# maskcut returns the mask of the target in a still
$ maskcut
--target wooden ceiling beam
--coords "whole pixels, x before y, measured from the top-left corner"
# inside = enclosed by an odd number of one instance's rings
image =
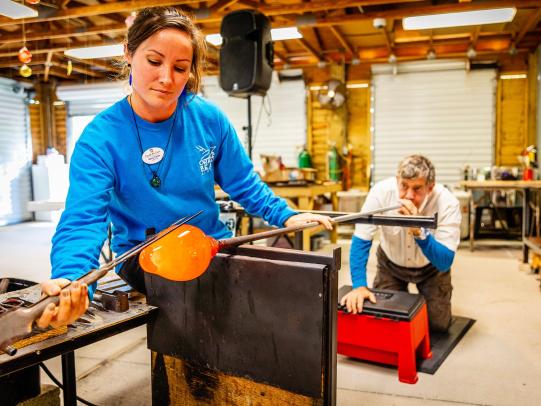
[[[46,17],[36,17],[23,20],[25,24],[40,23],[47,21],[53,21],[81,17],[95,16],[112,13],[118,13],[134,11],[148,7],[161,6],[172,6],[193,3],[197,3],[196,0],[133,0],[129,1],[120,1],[88,6],[67,8],[60,10]],[[19,23],[11,19],[3,16],[0,20],[0,26],[11,25]]]
[[[103,72],[99,72],[95,71],[79,66],[75,64],[72,64],[72,71],[80,73],[89,76],[95,77],[98,78],[102,78],[106,76]],[[67,70],[68,66],[68,64],[63,62],[57,61],[53,61],[52,64],[54,66]]]
[[[199,2],[195,0],[132,0],[130,1],[121,1],[83,7],[75,7],[59,10],[51,15],[46,17],[40,17],[25,19],[25,24],[40,23],[46,21],[64,20],[70,18],[94,16],[112,13],[118,13],[136,11],[147,7],[162,6],[175,6],[186,5]],[[322,0],[320,1],[314,1],[290,4],[270,5],[265,5],[259,2],[254,2],[253,7],[268,16],[287,14],[298,14],[350,7],[356,7],[370,5],[381,5],[388,4],[390,0]],[[201,23],[219,20],[224,16],[219,14],[222,12],[215,11],[213,16],[196,20]],[[13,25],[18,23],[13,20],[3,16],[0,20],[0,26]],[[419,2],[423,0],[393,0],[392,4]]]
[[[339,28],[331,25],[329,28],[333,34],[338,40],[344,48],[347,51],[353,55],[355,52],[353,48],[349,43],[342,33],[340,32]]]
[[[124,33],[127,27],[123,24],[114,24],[114,25],[86,27],[86,29],[72,28],[67,28],[66,30],[62,30],[51,32],[50,30],[28,33],[26,36],[26,42],[37,41],[47,39],[56,39],[70,37],[81,37],[93,35],[104,34]],[[21,36],[19,33],[14,35],[7,35],[0,37],[3,44],[13,43],[17,43],[21,42]]]
[[[53,66],[54,67],[51,67],[49,71],[49,75],[52,76],[61,78],[65,79],[69,79],[73,80],[78,78],[74,76],[76,75],[67,75],[67,72],[63,71],[60,70]],[[41,69],[37,69],[33,70],[32,76],[35,76],[44,74],[45,69],[43,68],[39,68]]]
[[[515,1],[507,0],[491,0],[480,3],[456,3],[435,5],[429,6],[425,5],[419,6],[418,5],[380,11],[376,11],[366,12],[362,14],[325,17],[316,18],[315,25],[321,26],[343,24],[353,24],[365,21],[371,21],[375,18],[386,18],[399,19],[410,16],[467,11],[472,11],[486,9],[507,7],[526,8],[534,8],[541,7],[541,0],[519,0]]]
[[[48,51],[45,64],[44,79],[44,81],[47,82],[49,78],[50,69],[52,65],[52,57],[53,53]]]
[[[515,44],[519,44],[527,33],[530,30],[534,27],[536,27],[541,19],[541,8],[538,8],[536,11],[531,14],[526,22],[523,26],[519,33],[517,35],[515,39]]]
[[[71,56],[63,55],[64,58],[82,64],[99,67],[106,71],[117,73],[119,73],[123,70],[121,68],[111,63],[103,62],[102,60],[94,59],[82,59],[76,58]]]
[[[325,61],[325,58],[311,45],[303,38],[296,39],[296,41],[303,47],[308,51],[321,62]]]
[[[218,0],[214,5],[209,8],[210,12],[213,13],[221,12],[232,5],[238,2],[240,0]]]
[[[42,47],[35,49],[30,47],[30,50],[33,55],[44,54],[50,52],[63,52],[68,49],[73,48],[73,45],[63,44],[65,45],[51,46],[52,45]],[[12,56],[18,56],[18,47],[14,47],[17,49],[11,49],[8,51],[0,52],[0,58]],[[104,45],[103,40],[98,42],[93,42],[85,43],[85,46],[91,46]],[[20,44],[22,46],[22,40]]]

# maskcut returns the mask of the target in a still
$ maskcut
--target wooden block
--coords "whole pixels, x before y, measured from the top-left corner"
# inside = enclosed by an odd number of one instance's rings
[[[167,404],[171,406],[213,405],[226,405],[291,406],[314,406],[323,405],[323,401],[294,393],[269,385],[253,381],[245,378],[228,375],[205,368],[193,366],[183,360],[158,353],[152,351],[152,370],[153,404]]]

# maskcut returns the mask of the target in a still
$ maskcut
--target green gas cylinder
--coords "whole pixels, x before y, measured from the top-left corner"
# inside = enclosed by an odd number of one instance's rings
[[[333,142],[330,146],[328,153],[328,163],[329,173],[328,175],[330,180],[335,181],[340,181],[340,173],[341,171],[339,167],[338,156],[338,152],[334,143]]]
[[[298,158],[298,167],[301,168],[311,168],[312,166],[311,157],[305,146],[304,146],[301,152],[299,153]]]

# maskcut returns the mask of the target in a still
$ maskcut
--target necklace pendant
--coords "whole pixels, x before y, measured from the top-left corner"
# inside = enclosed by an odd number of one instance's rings
[[[159,188],[161,184],[161,181],[159,177],[155,174],[154,175],[150,181],[150,185],[154,188]]]

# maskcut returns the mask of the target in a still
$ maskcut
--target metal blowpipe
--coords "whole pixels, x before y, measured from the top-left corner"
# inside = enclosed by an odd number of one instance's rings
[[[46,296],[31,306],[10,311],[0,316],[0,350],[12,356],[18,351],[11,344],[29,335],[32,331],[34,321],[38,319],[46,308],[51,303],[58,304],[59,300],[59,296]],[[141,252],[143,249],[165,237],[202,213],[202,210],[192,215],[182,218],[175,222],[168,228],[139,244],[98,269],[92,270],[79,278],[77,280],[88,285],[92,284],[104,276],[116,266]],[[62,289],[68,289],[71,284],[71,282]]]
[[[282,228],[249,235],[217,240],[207,235],[199,228],[189,225],[182,226],[178,230],[144,249],[139,256],[139,262],[144,271],[174,281],[190,281],[202,275],[207,269],[213,257],[223,249],[255,241],[319,226],[319,222],[309,222],[309,223]],[[418,216],[375,216],[375,214],[403,207],[399,205],[380,209],[366,213],[358,213],[343,215],[332,219],[336,223],[342,223],[350,221],[379,225],[394,226],[436,228],[437,222],[437,214],[432,217]]]

